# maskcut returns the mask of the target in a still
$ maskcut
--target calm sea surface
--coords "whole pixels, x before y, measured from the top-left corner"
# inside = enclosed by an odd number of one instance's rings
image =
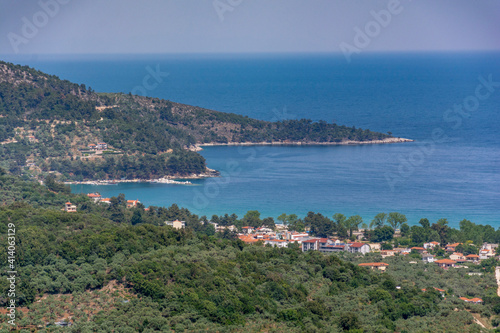
[[[3,59],[31,66],[77,83],[83,83],[99,92],[135,92],[221,111],[232,112],[266,120],[310,118],[370,129],[417,140],[412,143],[384,145],[312,147],[206,147],[202,153],[209,167],[222,171],[222,178],[193,181],[193,186],[154,184],[123,184],[112,186],[73,186],[75,192],[99,191],[107,197],[123,193],[130,199],[138,199],[147,205],[168,206],[175,203],[201,215],[232,213],[242,216],[246,211],[256,209],[264,216],[276,217],[282,213],[304,215],[310,210],[331,216],[338,211],[347,215],[360,214],[367,223],[379,212],[399,211],[406,214],[412,224],[425,216],[432,221],[447,217],[453,227],[464,217],[478,223],[500,226],[500,84],[483,84],[489,81],[500,82],[500,54],[444,54],[361,54],[349,64],[339,55],[307,55],[119,56],[51,57],[47,56]]]

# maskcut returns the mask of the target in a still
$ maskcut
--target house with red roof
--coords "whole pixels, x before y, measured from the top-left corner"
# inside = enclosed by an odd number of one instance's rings
[[[483,300],[479,298],[474,298],[470,299],[465,297],[460,297],[460,299],[468,303],[479,304],[483,303]]]
[[[435,241],[427,243],[424,243],[423,247],[428,250],[428,249],[432,249],[440,245],[440,243]]]
[[[465,262],[466,260],[465,256],[461,253],[457,252],[455,252],[449,256],[450,259],[459,262],[457,263]]]
[[[446,252],[455,252],[455,248],[459,245],[463,243],[453,243],[451,244],[447,244],[445,248]]]
[[[67,212],[77,212],[77,209],[75,204],[74,206],[71,202],[67,202],[64,207],[63,210]]]
[[[320,239],[318,238],[314,238],[312,239],[302,240],[302,251],[304,252],[312,250],[319,250],[319,245]]]
[[[476,263],[479,262],[480,258],[479,255],[474,254],[470,254],[466,256],[465,257],[465,258],[467,261]]]
[[[427,250],[423,247],[412,247],[411,250],[418,252],[420,254],[424,253]]]
[[[132,208],[138,206],[136,205],[140,203],[140,201],[138,200],[127,200],[127,208]]]
[[[348,252],[355,253],[360,253],[365,254],[370,252],[371,250],[370,246],[368,244],[359,242],[355,242],[349,244]]]
[[[444,269],[447,269],[451,267],[455,267],[455,266],[457,262],[453,260],[449,259],[442,259],[438,260],[433,261],[440,267]]]
[[[101,200],[101,196],[100,194],[96,192],[97,193],[89,193],[86,195],[96,203],[100,201]]]

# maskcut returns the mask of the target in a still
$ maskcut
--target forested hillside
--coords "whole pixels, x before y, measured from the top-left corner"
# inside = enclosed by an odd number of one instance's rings
[[[389,138],[390,135],[323,122],[313,122],[307,119],[266,122],[231,113],[224,113],[153,98],[111,93],[96,93],[90,88],[48,75],[28,67],[0,62],[0,155],[2,166],[18,174],[26,167],[38,172],[58,171],[66,179],[77,179],[158,178],[166,175],[181,176],[206,172],[205,160],[198,153],[186,150],[196,144],[238,142],[302,142],[306,143],[379,140]],[[106,147],[98,151],[89,147],[100,142],[106,143]]]
[[[67,188],[53,181],[49,182],[51,188],[1,172],[0,185],[0,245],[5,247],[8,228],[16,228],[16,258],[17,282],[18,328],[67,331],[124,332],[150,331],[289,332],[422,332],[480,332],[471,313],[486,321],[497,322],[500,309],[493,273],[484,269],[484,276],[467,276],[475,268],[445,271],[436,267],[409,263],[414,259],[401,257],[383,259],[390,264],[385,274],[356,265],[367,261],[381,261],[380,255],[325,255],[315,251],[303,253],[299,248],[269,248],[260,243],[248,245],[234,238],[232,233],[216,233],[206,220],[174,205],[169,208],[145,207],[126,208],[125,199],[122,195],[112,199],[110,205],[95,204],[85,196],[67,193]],[[5,274],[7,270],[7,252],[1,251],[0,306],[6,306],[8,283]],[[467,305],[454,295],[481,296],[485,301],[485,305]],[[187,221],[187,228],[178,231],[162,223],[177,218]],[[67,199],[78,206],[78,213],[68,213],[59,209]],[[54,322],[72,322],[69,328],[55,328]],[[8,329],[7,317],[1,315],[0,329]],[[444,298],[434,287],[446,289]]]

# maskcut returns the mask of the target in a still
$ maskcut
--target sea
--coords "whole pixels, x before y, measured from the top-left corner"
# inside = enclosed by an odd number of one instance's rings
[[[441,218],[447,218],[450,226],[457,227],[463,219],[500,228],[500,53],[471,53],[363,53],[354,55],[349,62],[340,54],[260,54],[98,55],[48,55],[2,56],[3,60],[26,65],[77,83],[82,83],[98,92],[130,92],[270,121],[307,118],[378,131],[415,140],[408,143],[342,146],[228,146],[206,147],[200,152],[206,159],[208,167],[219,170],[222,177],[192,181],[193,185],[130,183],[106,186],[74,185],[71,190],[79,193],[100,192],[105,198],[124,193],[128,199],[138,199],[147,206],[168,206],[176,204],[200,215],[209,216],[235,213],[241,218],[248,210],[258,210],[262,217],[277,217],[283,213],[304,217],[309,211],[318,212],[330,217],[335,213],[361,216],[367,224],[380,212],[399,212],[406,215],[411,226],[424,217],[434,222]]]

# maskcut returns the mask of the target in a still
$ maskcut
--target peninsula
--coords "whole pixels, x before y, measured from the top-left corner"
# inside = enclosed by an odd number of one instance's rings
[[[217,176],[217,171],[208,169],[204,158],[197,152],[204,146],[227,145],[332,145],[377,144],[407,142],[412,140],[393,137],[390,132],[386,134],[359,128],[306,119],[269,122],[231,113],[224,113],[156,98],[117,93],[97,93],[83,84],[79,85],[38,71],[29,67],[0,62],[0,148],[1,166],[15,174],[27,172],[32,175],[53,173],[62,181],[156,180],[163,178],[194,178],[198,175]]]

